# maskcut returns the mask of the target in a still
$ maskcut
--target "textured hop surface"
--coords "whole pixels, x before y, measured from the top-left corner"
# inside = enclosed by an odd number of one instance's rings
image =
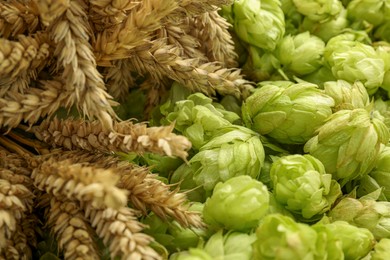
[[[212,196],[206,200],[203,212],[205,222],[215,228],[224,228],[230,230],[239,230],[243,231],[248,230],[257,226],[261,218],[267,213],[269,205],[269,194],[266,186],[260,182],[248,176],[238,176],[230,179],[223,183],[221,182],[215,186]]]
[[[227,127],[216,133],[214,137],[210,141],[200,148],[199,152],[193,156],[189,162],[194,172],[194,180],[197,185],[202,185],[204,189],[208,191],[212,190],[219,181],[225,181],[233,177],[241,175],[247,175],[256,178],[259,174],[264,163],[265,153],[262,143],[258,135],[249,129],[239,126]]]
[[[364,109],[355,109],[353,110],[341,110],[331,115],[327,120],[325,124],[318,129],[318,134],[309,140],[305,145],[304,150],[309,153],[321,161],[325,167],[326,172],[332,174],[333,178],[339,181],[342,186],[348,181],[361,178],[366,175],[373,169],[379,153],[381,144],[387,143],[389,139],[389,132],[387,128],[381,120],[375,117],[375,113],[370,113]]]
[[[260,87],[249,97],[245,101],[242,108],[243,119],[247,127],[249,127],[263,135],[267,135],[282,143],[293,144],[300,144],[304,143],[314,135],[316,129],[322,125],[327,117],[331,115],[334,102],[332,98],[328,96],[314,84],[308,83],[301,83],[283,82],[278,83],[274,82]]]
[[[292,212],[308,220],[314,217],[320,217],[323,213],[327,212],[338,197],[342,194],[338,183],[332,179],[331,174],[326,174],[325,169],[320,161],[310,155],[289,155],[276,160],[272,165],[270,174],[273,185],[273,192],[276,200]]]

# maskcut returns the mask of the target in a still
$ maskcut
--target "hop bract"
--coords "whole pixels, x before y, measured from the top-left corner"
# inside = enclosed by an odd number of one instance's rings
[[[284,14],[280,6],[280,2],[277,0],[236,0],[233,4],[232,9],[234,20],[234,30],[240,39],[252,45],[268,50],[273,50],[279,40],[283,37],[285,30]]]
[[[298,223],[289,217],[278,214],[272,214],[265,216],[256,231],[257,240],[253,244],[254,259],[271,260],[277,259],[279,260],[302,259],[316,259],[316,249],[317,233],[309,225]]]
[[[276,200],[292,212],[308,220],[314,218],[319,218],[324,213],[329,210],[331,206],[342,193],[339,184],[334,180],[330,174],[326,174],[325,169],[320,161],[310,155],[300,155],[290,155],[282,157],[273,163],[270,173],[274,189],[273,190]]]
[[[375,239],[372,233],[367,229],[354,226],[345,221],[335,221],[331,223],[318,223],[313,225],[313,229],[317,231],[317,234],[324,240],[317,246],[322,247],[321,251],[325,253],[325,258],[321,259],[361,259],[368,254],[375,244]]]
[[[342,199],[327,215],[333,220],[341,220],[346,221],[351,224],[360,227],[365,228],[371,231],[374,236],[378,240],[384,238],[390,238],[390,202],[384,201],[377,201],[374,199],[366,199],[363,197],[359,199],[351,198],[346,197]]]
[[[196,93],[189,96],[186,100],[182,100],[175,103],[174,107],[174,111],[166,115],[166,120],[169,122],[175,122],[175,128],[188,138],[191,141],[192,145],[195,149],[199,149],[202,145],[208,141],[215,131],[226,126],[230,126],[234,121],[239,119],[239,116],[233,112],[228,111],[220,107],[216,107],[212,102],[212,99],[201,93]]]
[[[387,143],[389,139],[389,132],[386,126],[381,120],[377,118],[377,113],[368,111],[364,109],[356,109],[352,110],[340,110],[330,116],[324,125],[319,128],[316,135],[307,142],[304,147],[305,152],[309,153],[321,161],[325,167],[327,173],[332,174],[333,178],[339,181],[343,187],[349,181],[360,178],[369,173],[375,165],[380,150],[381,144]]]
[[[370,95],[376,92],[383,82],[385,71],[385,62],[372,46],[365,44],[354,39],[348,39],[348,37],[343,37],[343,35],[339,35],[329,40],[325,48],[324,56],[325,64],[331,69],[334,76],[338,79],[342,79],[352,83],[358,80],[362,82]]]
[[[293,83],[288,81],[281,84],[274,83],[257,88],[254,93],[246,99],[242,106],[242,114],[245,125],[263,135],[267,135],[275,139],[280,143],[293,144],[301,144],[305,142],[315,134],[315,130],[324,123],[325,119],[333,113],[331,108],[335,105],[333,99],[327,95],[314,84],[308,83]]]
[[[389,252],[390,244],[390,239],[386,238],[385,238],[383,239],[382,239],[375,245],[374,250],[370,255],[371,258],[369,259],[374,260],[385,260],[390,259],[390,250]]]
[[[390,20],[390,1],[386,0],[352,0],[347,7],[348,13],[348,17],[352,20],[364,20],[370,23],[375,26],[382,24],[386,20]]]
[[[339,110],[345,110],[359,108],[364,108],[370,105],[370,99],[366,89],[361,82],[357,81],[352,84],[346,81],[342,80],[338,80],[336,81],[324,82],[324,89],[326,94],[330,96],[334,99],[335,103],[333,110],[335,112]]]
[[[211,191],[218,182],[227,180],[233,177],[241,175],[248,175],[255,178],[260,174],[261,168],[264,162],[265,156],[263,145],[258,135],[250,129],[239,126],[227,127],[216,133],[214,137],[206,144],[200,148],[199,152],[194,155],[189,162],[194,172],[194,180],[197,185],[202,185],[206,191]]]
[[[257,226],[261,218],[267,213],[269,205],[269,194],[266,186],[260,182],[248,176],[239,176],[230,179],[223,183],[221,182],[215,186],[212,196],[206,200],[203,212],[204,219],[206,223],[215,228],[224,228],[230,230],[237,230],[242,231],[249,230]]]
[[[322,58],[325,47],[325,43],[319,38],[310,34],[309,32],[305,32],[293,36],[289,35],[285,36],[278,44],[274,52],[275,55],[279,61],[282,66],[282,70],[289,71],[297,75],[305,75],[314,72],[322,66]]]
[[[341,2],[337,0],[293,0],[294,3],[298,11],[299,12],[306,16],[310,19],[314,21],[323,21],[328,19],[332,19],[332,17],[337,16],[341,11],[343,7]]]
[[[383,188],[383,193],[387,199],[388,200],[390,200],[390,146],[385,146],[383,150],[379,153],[378,159],[375,165],[375,168],[371,171],[369,175],[374,179],[379,186]]]

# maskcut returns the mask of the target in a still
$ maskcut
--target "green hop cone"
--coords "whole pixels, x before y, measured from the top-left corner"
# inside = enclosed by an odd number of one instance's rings
[[[383,189],[383,193],[387,200],[390,200],[390,146],[385,146],[383,150],[380,153],[374,169],[369,174],[370,177]]]
[[[383,117],[383,121],[388,128],[390,129],[390,101],[388,100],[385,101],[380,97],[374,101],[374,109],[378,111]]]
[[[386,260],[390,259],[390,249],[389,251],[390,245],[390,240],[389,238],[385,238],[383,239],[382,239],[375,245],[374,250],[370,255],[370,260]]]
[[[324,87],[325,93],[334,99],[335,103],[333,110],[335,112],[341,110],[349,110],[357,108],[364,108],[370,106],[370,99],[366,89],[361,82],[357,81],[352,84],[346,81],[342,80],[338,80],[336,81],[324,82]]]
[[[194,172],[194,180],[197,185],[202,185],[206,191],[211,191],[218,182],[227,180],[233,177],[241,175],[248,175],[254,178],[258,176],[264,163],[265,155],[263,146],[258,134],[247,128],[239,126],[226,127],[216,134],[210,141],[200,148],[199,152],[194,155],[189,162]]]
[[[242,68],[244,73],[253,81],[259,81],[268,80],[275,71],[275,66],[274,64],[278,62],[271,52],[266,52],[259,48],[254,46],[248,46],[248,50],[249,54],[247,59],[245,63]]]
[[[266,186],[260,182],[248,176],[238,176],[230,179],[223,183],[221,182],[215,186],[212,196],[206,200],[203,212],[204,222],[214,228],[224,228],[228,230],[247,231],[257,226],[261,218],[267,213],[269,206],[269,194]]]
[[[204,144],[208,141],[215,131],[226,126],[230,126],[233,122],[239,119],[239,116],[233,112],[225,110],[222,106],[217,107],[212,103],[212,99],[200,93],[195,93],[188,96],[186,100],[177,101],[174,106],[174,110],[170,113],[166,113],[166,117],[165,119],[168,123],[175,122],[175,129],[179,131],[191,141],[192,145],[195,149],[199,149]]]
[[[319,69],[322,65],[322,58],[325,47],[325,43],[319,38],[310,34],[309,32],[304,32],[293,36],[289,35],[286,36],[278,43],[276,48],[273,53],[280,63],[283,71],[289,71],[298,76],[309,74]]]
[[[325,120],[333,113],[331,108],[335,105],[333,99],[327,95],[314,84],[308,83],[294,83],[286,81],[284,85],[274,82],[256,89],[253,94],[246,99],[242,107],[242,114],[245,125],[263,135],[267,135],[273,138],[278,142],[288,144],[303,144],[315,134],[315,130],[323,124]]]
[[[238,37],[242,40],[250,44],[266,50],[273,50],[279,40],[283,37],[285,30],[285,26],[284,15],[278,0],[236,0],[233,4],[232,9],[234,20],[233,27]]]
[[[253,245],[254,260],[273,260],[310,259],[317,259],[317,251],[316,247],[317,235],[316,231],[308,225],[295,222],[294,220],[289,217],[279,214],[270,214],[263,218],[263,219],[256,231],[257,240],[256,240]]]
[[[211,256],[204,250],[200,248],[191,248],[187,251],[183,251],[172,254],[169,258],[169,260],[214,260],[212,256]]]
[[[358,41],[356,39],[353,35],[347,34],[345,35],[341,35],[331,38],[326,45],[324,55],[325,64],[331,69],[334,76],[338,79],[342,79],[352,83],[358,80],[362,82],[367,89],[367,91],[370,95],[376,92],[379,87],[381,86],[384,79],[385,71],[385,62],[377,51],[371,46]]]
[[[323,223],[322,221],[312,226],[314,230],[316,230],[319,236],[325,238],[322,246],[325,245],[326,247],[324,251],[326,258],[321,259],[332,259],[336,260],[341,259],[346,259],[357,260],[361,259],[368,254],[375,244],[375,240],[373,235],[368,229],[362,228],[357,227],[348,223],[344,221],[335,221],[331,223]],[[343,253],[341,255],[340,249]]]
[[[331,19],[339,14],[343,8],[342,3],[338,0],[293,0],[293,2],[300,13],[306,16],[310,19],[314,21],[323,21]]]
[[[317,130],[317,135],[310,139],[304,146],[304,151],[319,159],[325,167],[327,173],[332,174],[333,178],[338,181],[343,186],[349,181],[361,178],[369,173],[374,168],[381,146],[389,141],[389,132],[386,126],[378,116],[377,112],[369,112],[364,109],[355,109],[353,110],[340,110],[333,114],[327,119],[326,123]]]
[[[252,244],[256,239],[255,234],[249,234],[237,232],[230,231],[223,235],[223,230],[220,230],[211,236],[203,248],[213,259],[234,260],[240,259],[241,260],[251,260],[253,255],[252,251]]]
[[[326,173],[324,167],[320,161],[310,155],[300,155],[296,154],[282,157],[273,163],[270,174],[273,185],[273,192],[276,200],[283,205],[290,211],[296,215],[303,217],[305,221],[315,220],[321,218],[323,213],[327,212],[338,197],[342,195],[340,185],[333,179],[331,175]]]
[[[386,20],[390,20],[390,1],[386,0],[352,0],[347,7],[348,14],[348,18],[352,20],[356,20],[360,21],[364,20],[375,26],[382,24]]]
[[[302,31],[308,31],[312,34],[317,36],[326,42],[333,37],[342,33],[345,28],[350,24],[347,18],[347,12],[343,7],[341,12],[336,16],[329,20],[325,21],[314,21],[306,17],[305,17],[300,25],[299,29]]]
[[[281,0],[281,7],[284,13],[285,17],[285,26],[286,28],[285,35],[290,34],[294,35],[299,33],[299,29],[298,28],[300,24],[301,24],[304,17],[301,13],[298,12],[292,0]]]
[[[347,197],[339,201],[335,207],[328,213],[329,218],[333,221],[340,220],[345,221],[349,223],[358,227],[365,228],[371,231],[374,236],[377,240],[384,238],[390,238],[390,202],[384,201],[377,201],[374,199],[362,197],[358,199]]]

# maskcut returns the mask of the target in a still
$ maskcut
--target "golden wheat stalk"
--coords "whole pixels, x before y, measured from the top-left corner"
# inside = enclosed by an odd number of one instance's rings
[[[89,0],[90,7],[89,10],[89,19],[93,24],[95,31],[100,32],[104,30],[109,30],[114,26],[118,25],[124,21],[128,15],[131,9],[132,9],[141,3],[140,1],[130,0]]]
[[[50,209],[47,213],[47,225],[55,236],[57,240],[59,249],[63,251],[64,259],[68,260],[85,259],[85,260],[100,259],[96,244],[93,236],[95,235],[89,223],[88,223],[79,207],[76,203],[67,200],[62,201],[52,196],[50,203]]]
[[[95,54],[96,55],[98,64],[102,66],[109,66],[111,65],[110,61],[127,58],[133,55],[132,50],[134,47],[142,45],[149,39],[151,34],[156,30],[161,27],[161,20],[176,9],[177,7],[176,1],[172,0],[144,0],[129,12],[125,19],[121,23],[102,32],[96,34],[96,43],[94,44]]]
[[[181,8],[177,10],[180,11],[181,15],[180,16],[179,12],[174,14],[177,17],[186,17],[199,15],[207,12],[211,12],[217,10],[217,8],[223,5],[227,5],[231,4],[234,0],[177,0],[178,3],[180,7]]]
[[[121,59],[112,62],[112,66],[105,68],[105,78],[107,85],[108,93],[118,100],[123,101],[128,94],[130,88],[135,87],[135,78],[132,73],[132,69],[131,64],[128,59]]]
[[[66,198],[72,201],[89,203],[92,207],[99,208],[107,206],[107,207],[118,208],[127,204],[127,192],[115,186],[119,178],[110,170],[100,169],[92,166],[88,166],[81,164],[75,164],[68,160],[58,161],[48,155],[36,160],[32,159],[31,165],[34,169],[31,177],[34,181],[35,186],[39,189],[59,198]]]
[[[64,87],[67,94],[71,97],[81,113],[89,118],[97,118],[103,123],[105,128],[112,128],[112,117],[115,118],[115,114],[111,106],[116,104],[105,90],[105,85],[102,76],[98,70],[91,46],[89,42],[92,31],[87,19],[87,6],[81,1],[71,0],[69,4],[69,8],[57,19],[53,22],[49,28],[49,33],[55,45],[54,56],[57,57],[57,69],[63,68],[61,76],[65,83]]]
[[[40,17],[40,19],[43,25],[48,26],[52,24],[56,18],[60,17],[69,7],[70,5],[70,0],[34,0],[32,1],[36,4]]]
[[[233,69],[223,68],[215,62],[211,62],[200,64],[198,58],[185,59],[180,56],[180,50],[175,46],[171,45],[167,45],[164,39],[157,39],[149,44],[149,47],[135,48],[135,55],[131,58],[134,68],[139,72],[143,74],[152,71],[151,75],[158,80],[166,76],[180,83],[193,91],[199,91],[209,95],[215,95],[217,92],[223,95],[232,95],[240,97],[241,93],[240,90],[248,85],[248,81],[244,80],[238,69]]]
[[[27,0],[22,2],[15,0],[11,0],[7,1],[0,1],[0,37],[8,38],[13,37],[19,34],[28,33],[28,34],[35,33],[39,27],[39,14],[38,9],[33,0]]]
[[[236,61],[237,55],[234,49],[234,43],[228,29],[231,25],[222,17],[218,13],[217,11],[210,11],[212,12],[207,12],[195,17],[190,19],[191,23],[192,30],[190,32],[201,44],[200,48],[206,55],[210,61],[216,61],[221,63],[223,67],[233,68],[238,66]]]
[[[8,92],[16,92],[23,93],[28,88],[31,81],[32,80],[36,79],[37,75],[45,66],[48,62],[50,54],[50,48],[47,35],[42,33],[38,33],[31,36],[17,35],[17,41],[11,41],[4,39],[0,39],[0,97],[2,97]]]
[[[112,258],[119,257],[122,259],[142,259],[149,260],[162,259],[149,245],[153,240],[153,238],[143,233],[141,233],[144,227],[136,218],[136,212],[132,209],[127,207],[123,207],[117,210],[111,208],[101,209],[95,209],[88,204],[82,206],[83,210],[84,208],[86,218],[88,218],[93,228],[95,228],[97,235],[102,239],[104,244],[108,247]]]
[[[19,224],[16,228],[16,229],[11,238],[6,241],[6,245],[3,251],[0,255],[0,259],[9,260],[27,260],[32,259],[32,252],[30,247],[28,244],[28,239],[24,231],[20,225]]]
[[[113,131],[106,130],[99,121],[90,121],[69,119],[61,120],[55,118],[52,120],[45,120],[39,126],[35,126],[32,130],[38,139],[43,141],[54,147],[63,147],[69,150],[82,149],[93,152],[102,152],[106,153],[119,152],[138,152],[136,153],[151,152],[165,154],[169,156],[177,156],[185,160],[188,155],[187,151],[191,148],[191,144],[186,137],[172,133],[174,126],[149,127],[144,123],[138,123],[134,124],[130,121],[116,122],[113,126]]]

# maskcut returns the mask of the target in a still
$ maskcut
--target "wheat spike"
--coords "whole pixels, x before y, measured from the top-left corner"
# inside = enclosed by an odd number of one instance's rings
[[[110,66],[110,61],[127,58],[133,55],[132,50],[134,47],[142,45],[149,39],[151,34],[156,30],[161,27],[161,20],[176,9],[177,5],[175,0],[145,0],[132,9],[122,23],[103,31],[96,36],[96,42],[94,46],[98,63],[100,66]]]
[[[128,59],[117,60],[112,62],[112,66],[105,68],[106,73],[105,78],[107,83],[108,93],[114,97],[114,98],[122,101],[129,93],[129,89],[135,86],[135,78],[132,73],[132,69],[131,64]]]
[[[88,205],[84,205],[83,208],[84,209],[86,218],[91,222],[91,226],[95,228],[98,235],[103,241],[104,244],[108,246],[112,258],[118,256],[122,259],[143,259],[147,260],[162,259],[149,245],[153,238],[141,232],[144,227],[137,219],[135,215],[136,214],[134,210],[127,207],[123,207],[117,210],[110,208],[102,209],[98,210],[93,208]]]
[[[58,19],[54,20],[49,28],[49,32],[56,47],[54,51],[54,56],[58,59],[57,64],[57,68],[63,68],[61,76],[65,83],[64,87],[80,111],[89,118],[95,117],[104,123],[105,128],[112,128],[112,117],[115,118],[115,114],[111,106],[116,105],[112,98],[105,90],[105,85],[102,76],[98,70],[91,46],[89,42],[92,31],[87,20],[86,7],[82,1],[71,0],[69,6]]]
[[[24,4],[16,0],[11,0],[9,1],[0,1],[0,37],[8,38],[13,37],[19,34],[28,33],[30,34],[36,32],[39,27],[39,13],[37,7],[33,1],[31,0],[24,1]]]
[[[234,0],[177,0],[178,3],[180,8],[178,8],[177,13],[172,14],[172,16],[181,17],[189,17],[199,15],[207,12],[211,12],[217,10],[218,7],[223,5],[227,5],[231,4]]]
[[[31,176],[37,189],[43,190],[59,198],[66,198],[72,201],[89,203],[92,207],[99,208],[106,206],[116,208],[126,205],[127,201],[127,192],[114,186],[119,179],[111,170],[98,169],[98,168],[81,164],[74,164],[68,160],[58,161],[51,157],[47,158],[44,155],[41,162],[34,160],[30,164],[35,167]]]
[[[39,14],[43,25],[48,26],[52,23],[53,23],[55,19],[61,16],[70,6],[70,0],[33,0],[35,3],[38,9]]]
[[[129,13],[131,9],[132,9],[141,3],[141,1],[129,0],[90,0],[89,16],[90,21],[93,23],[95,31],[100,32],[104,30],[108,30],[112,27],[121,24],[125,20]]]
[[[209,95],[214,95],[218,92],[223,95],[228,95],[240,96],[240,89],[249,84],[242,77],[239,70],[224,68],[214,62],[200,64],[198,58],[185,59],[180,56],[180,51],[177,47],[165,44],[165,39],[157,39],[149,44],[149,47],[135,48],[135,55],[131,58],[134,68],[141,73],[146,73],[149,71],[153,71],[152,75],[158,80],[166,76],[184,85],[193,91],[199,91]]]
[[[77,204],[70,201],[62,201],[52,196],[50,203],[50,209],[47,213],[47,224],[57,239],[59,248],[64,254],[64,259],[69,260],[86,260],[99,259],[97,248],[93,238],[93,231]]]
[[[46,120],[32,129],[37,138],[55,147],[63,147],[69,150],[82,149],[95,152],[98,151],[106,153],[117,152],[138,152],[136,153],[151,152],[165,154],[169,156],[177,156],[184,159],[188,156],[187,150],[190,150],[191,144],[187,138],[172,133],[174,126],[149,127],[144,123],[140,123],[134,124],[130,121],[116,122],[113,126],[113,131],[105,130],[99,121],[91,121],[67,119],[63,120],[56,119],[50,120]]]
[[[44,67],[47,64],[50,53],[47,34],[39,33],[32,36],[17,35],[17,41],[11,41],[0,38],[0,58],[2,55],[0,70],[0,97],[2,97],[8,92],[15,92],[24,93],[24,90],[28,88],[32,79],[36,79],[37,75]]]
[[[63,82],[56,80],[49,81],[41,81],[39,88],[34,88],[32,87],[25,90],[24,94],[16,92],[7,92],[5,96],[0,98],[0,127],[16,128],[22,121],[31,125],[37,122],[42,117],[50,116],[62,106],[69,108],[73,104],[73,100],[70,100],[63,88]]]
[[[15,232],[13,233],[12,238],[7,240],[6,245],[6,246],[3,251],[0,255],[0,259],[4,259],[11,260],[11,259],[18,260],[27,260],[32,259],[32,252],[30,247],[28,244],[28,239],[24,231],[20,225],[19,224],[16,228]]]
[[[198,39],[201,44],[200,48],[206,55],[210,61],[216,61],[220,62],[225,67],[232,68],[238,65],[236,61],[237,55],[234,50],[234,43],[228,29],[231,25],[222,17],[218,13],[216,10],[211,12],[207,12],[195,17],[188,19],[191,21],[192,29],[190,32],[194,37]]]

